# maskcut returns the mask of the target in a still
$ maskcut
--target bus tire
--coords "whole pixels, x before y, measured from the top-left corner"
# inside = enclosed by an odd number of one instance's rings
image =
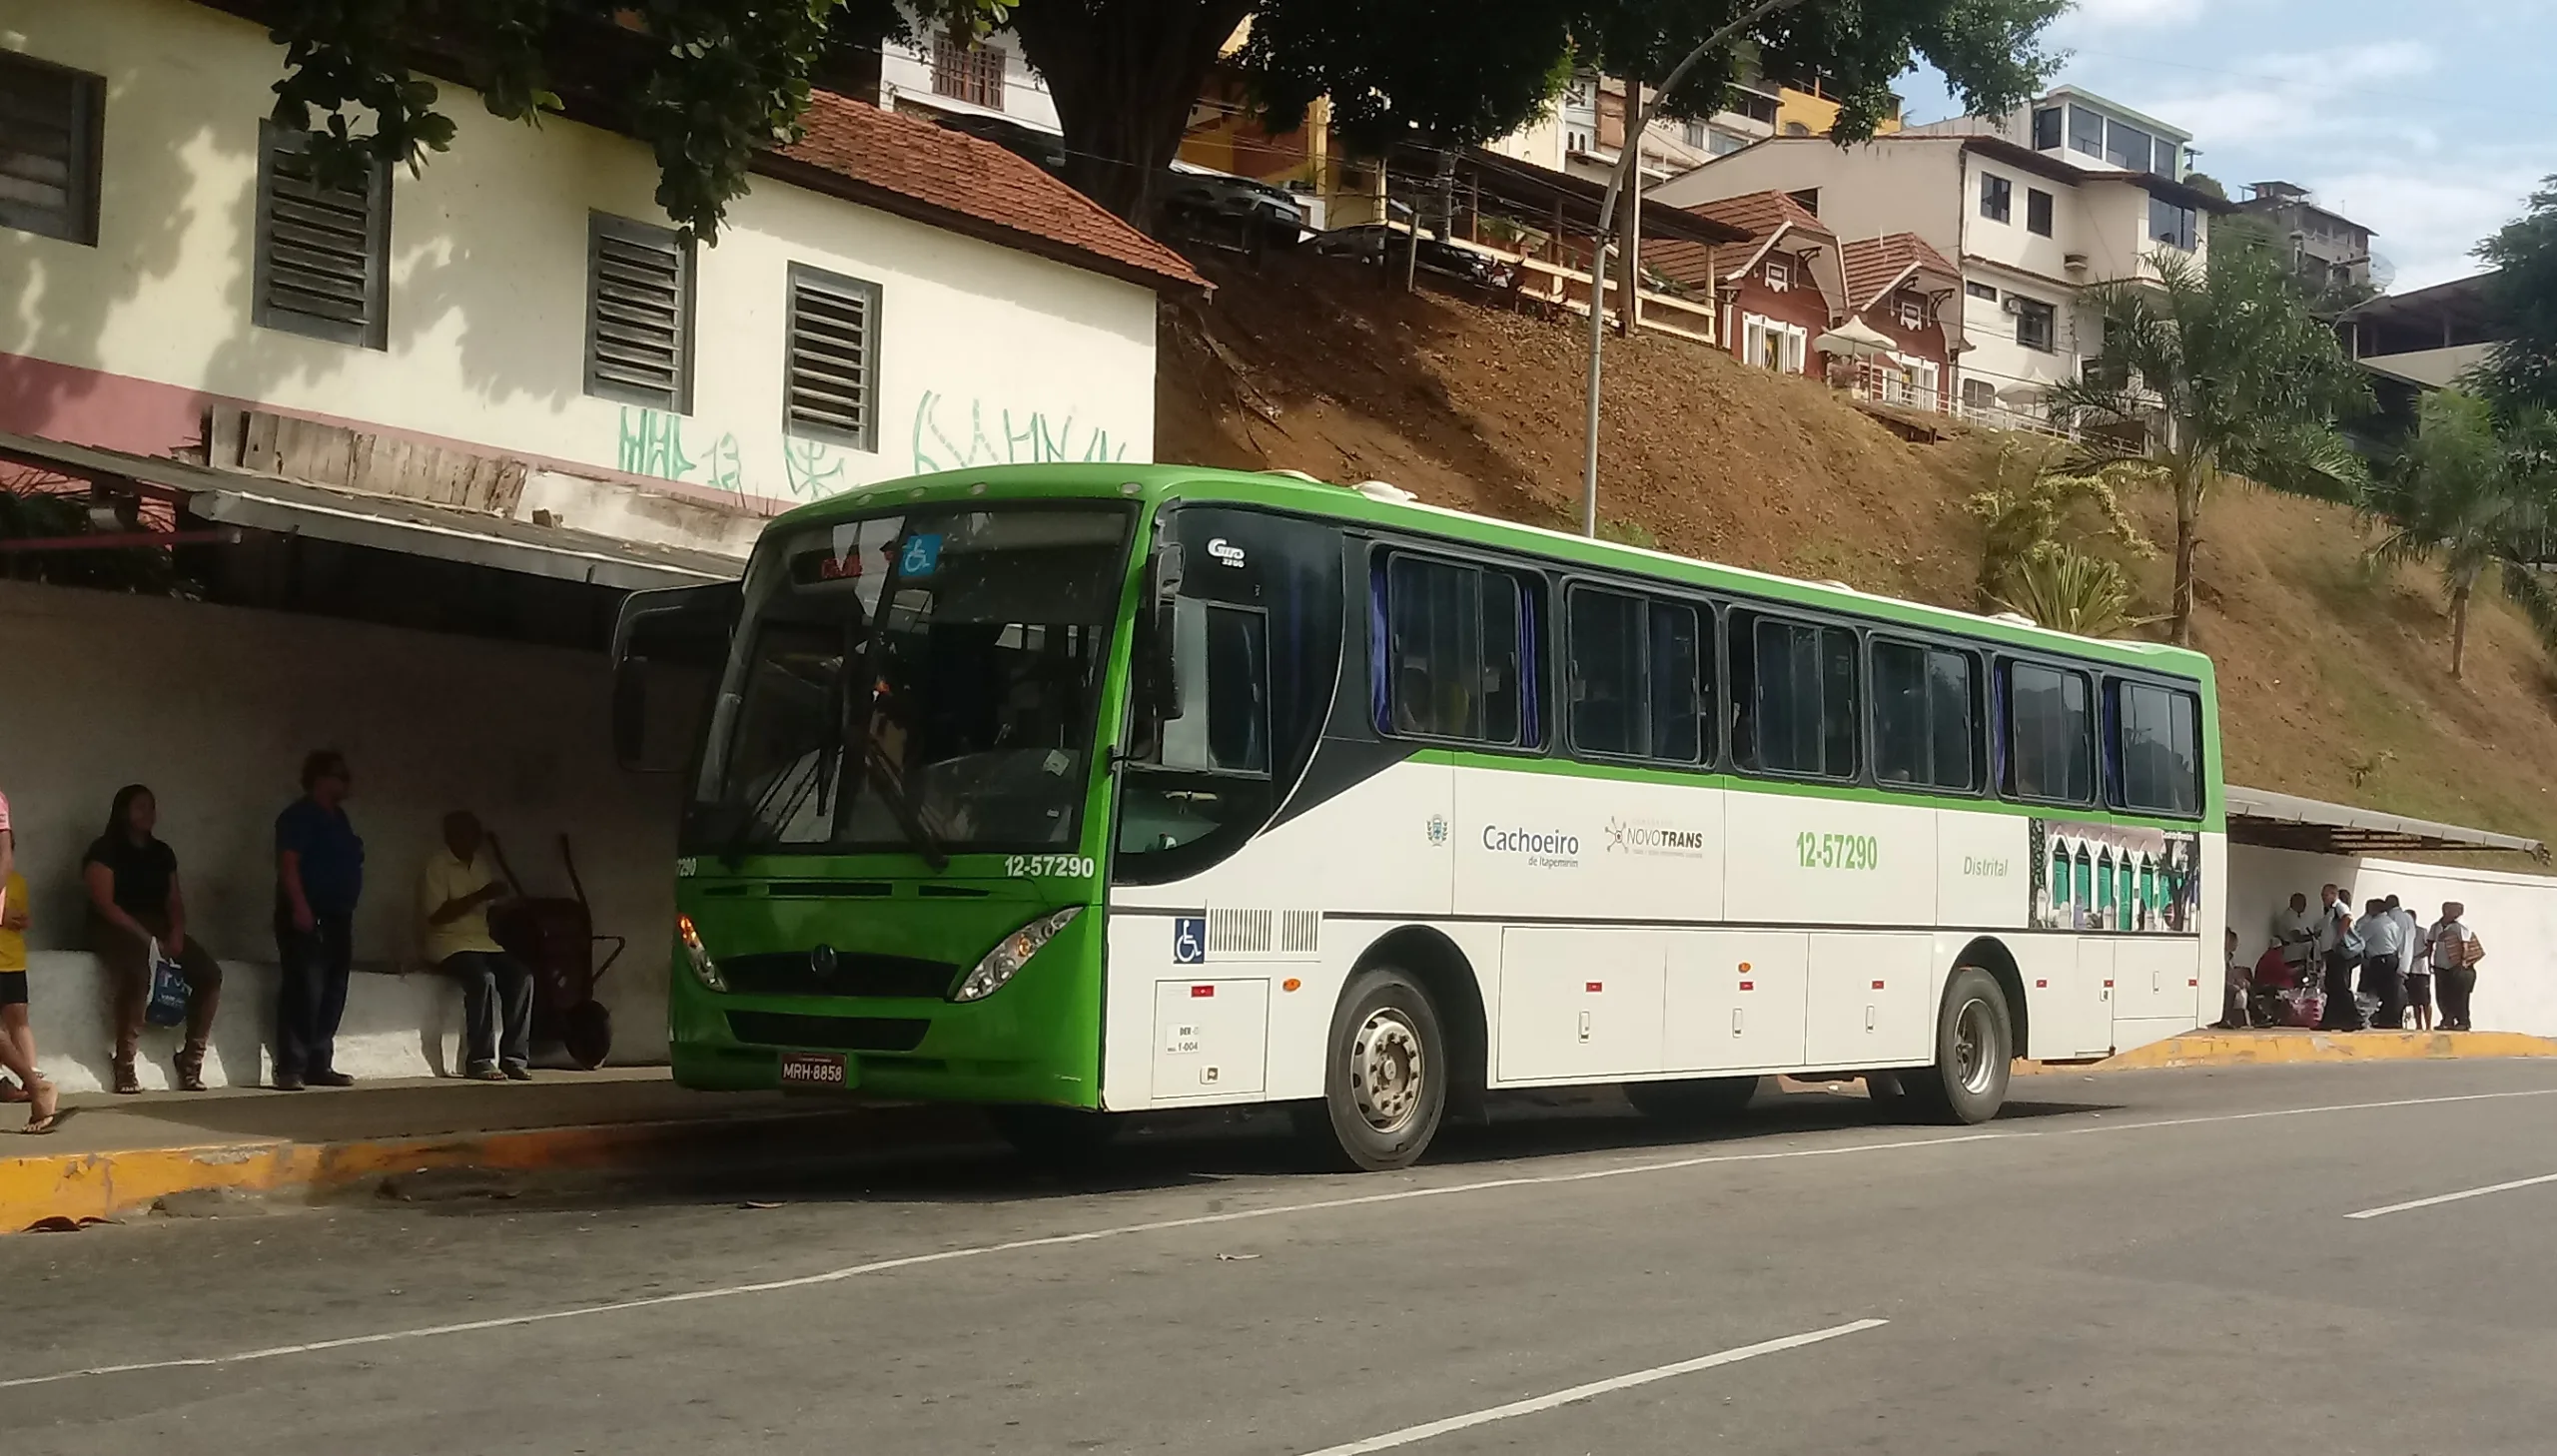
[[[993,1128],[1026,1161],[1043,1169],[1066,1170],[1087,1165],[1116,1138],[1124,1123],[1124,1116],[1053,1105],[1035,1104],[1003,1104],[986,1107],[986,1115]]]
[[[1451,1069],[1440,1019],[1425,989],[1404,971],[1378,966],[1352,976],[1337,1005],[1326,1050],[1325,1092],[1314,1134],[1326,1133],[1339,1165],[1370,1171],[1398,1169],[1418,1160],[1434,1136],[1444,1112]]]
[[[1628,1101],[1645,1117],[1670,1126],[1704,1125],[1727,1119],[1743,1111],[1758,1091],[1762,1079],[1753,1076],[1628,1083],[1621,1089]]]
[[[1975,967],[1959,967],[1949,981],[1942,1004],[1936,1036],[1936,1061],[1931,1068],[1905,1070],[1897,1075],[1909,1107],[1931,1119],[1967,1125],[1985,1122],[1996,1116],[2006,1098],[2015,1052],[2012,1019],[2004,990],[1990,973]]]

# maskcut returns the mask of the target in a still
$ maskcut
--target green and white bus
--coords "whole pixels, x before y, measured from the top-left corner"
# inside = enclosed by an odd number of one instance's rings
[[[695,1089],[817,1088],[990,1104],[1016,1137],[1079,1140],[1138,1110],[1281,1101],[1353,1166],[1400,1167],[1495,1090],[1609,1083],[1663,1118],[1729,1111],[1768,1074],[1858,1078],[1917,1114],[1978,1122],[1999,1110],[2013,1058],[2084,1060],[2189,1029],[2216,1012],[2225,855],[2211,663],[2167,645],[2101,641],[1429,507],[1394,488],[1174,465],[997,467],[890,482],[793,510],[766,529],[741,583],[631,597],[616,639],[615,735],[627,763],[688,768],[669,1009],[674,1077]]]

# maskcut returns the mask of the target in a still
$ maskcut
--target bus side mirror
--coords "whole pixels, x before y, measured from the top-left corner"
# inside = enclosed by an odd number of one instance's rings
[[[737,582],[637,592],[624,599],[613,641],[610,725],[616,758],[625,770],[646,773],[676,773],[687,767],[699,744],[742,605]]]

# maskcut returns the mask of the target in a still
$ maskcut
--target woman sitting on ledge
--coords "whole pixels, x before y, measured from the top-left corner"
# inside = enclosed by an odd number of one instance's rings
[[[149,788],[135,783],[117,791],[105,833],[88,848],[83,867],[89,901],[92,947],[105,966],[112,987],[116,1041],[113,1066],[113,1092],[127,1094],[141,1092],[135,1061],[154,973],[152,947],[177,964],[189,988],[185,1045],[174,1061],[181,1091],[204,1091],[202,1068],[210,1029],[220,998],[222,973],[214,955],[188,932],[175,852],[155,837],[156,801]]]

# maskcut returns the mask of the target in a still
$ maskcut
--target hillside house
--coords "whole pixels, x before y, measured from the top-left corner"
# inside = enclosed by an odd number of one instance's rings
[[[1961,405],[1984,411],[2030,410],[2052,385],[2076,377],[2102,356],[2101,331],[2081,297],[2087,286],[2114,280],[2155,280],[2157,256],[2206,257],[2209,216],[2229,205],[2161,174],[2090,169],[2058,153],[2041,152],[1998,137],[1912,130],[1843,149],[1818,138],[1773,138],[1690,171],[1655,190],[1661,201],[1687,207],[1767,191],[1816,196],[1819,220],[1845,239],[1909,233],[1960,270],[1961,315],[1947,319],[1960,343]]]
[[[1647,262],[1654,270],[1718,302],[1718,339],[1742,363],[1780,372],[1820,374],[1823,366],[1811,342],[1843,316],[1848,303],[1838,239],[1802,202],[1781,192],[1759,192],[1692,206],[1688,211],[1746,234],[1745,240],[1707,253],[1696,245],[1651,245]]]
[[[1935,411],[1958,386],[1957,365],[1965,346],[1960,270],[1913,233],[1898,233],[1875,238],[1852,239],[1842,245],[1848,318],[1856,319],[1894,342],[1895,352],[1891,357],[1859,360],[1851,364],[1853,387],[1863,397]]]
[[[2373,258],[2371,229],[2318,204],[2310,190],[2284,181],[2250,183],[2237,211],[2263,222],[2289,257],[2302,281],[2314,290],[2368,290],[2389,283],[2386,266]]]

